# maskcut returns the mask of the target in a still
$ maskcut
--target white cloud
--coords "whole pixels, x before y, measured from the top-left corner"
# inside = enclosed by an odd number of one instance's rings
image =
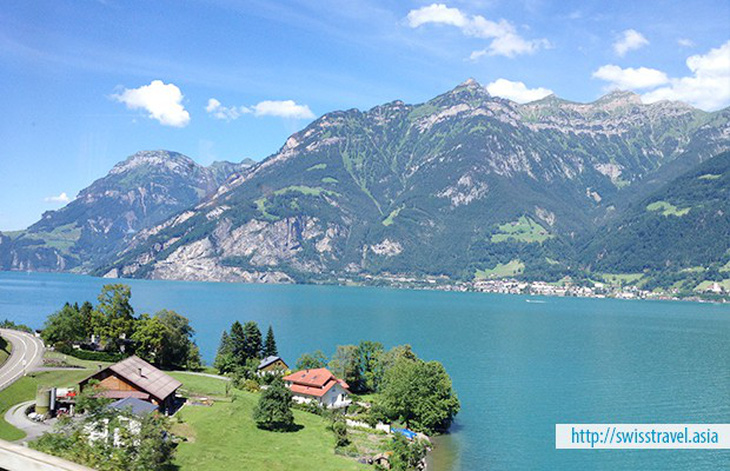
[[[65,192],[63,192],[56,196],[51,196],[44,198],[44,201],[52,203],[61,203],[65,204],[71,201],[71,200]]]
[[[283,100],[279,101],[271,100],[265,100],[253,106],[253,111],[256,116],[273,116],[286,118],[305,119],[313,119],[315,116],[307,105],[300,105],[292,100]]]
[[[214,98],[210,98],[205,109],[212,116],[217,119],[233,120],[237,119],[243,115],[253,113],[255,117],[268,116],[297,119],[311,119],[315,117],[310,108],[306,105],[300,105],[292,100],[270,100],[262,101],[257,104],[250,107],[244,106],[235,106],[229,107],[222,105],[220,101]]]
[[[553,93],[551,90],[541,87],[530,89],[523,82],[517,81],[512,81],[501,78],[488,84],[486,87],[489,93],[493,95],[509,99],[519,103],[525,103],[541,99]]]
[[[614,50],[617,55],[622,57],[629,51],[638,49],[649,44],[649,41],[640,33],[633,29],[629,29],[622,32],[618,40],[613,45]]]
[[[677,44],[682,47],[694,47],[695,43],[690,39],[685,38],[681,38],[677,40]]]
[[[227,107],[222,105],[220,101],[214,98],[210,98],[205,109],[209,114],[215,118],[229,121],[237,119],[244,114],[252,113],[251,109],[245,106],[234,107]]]
[[[470,59],[475,60],[484,55],[514,57],[521,54],[531,54],[542,48],[546,48],[550,46],[549,42],[545,39],[528,40],[519,35],[514,25],[506,20],[502,19],[497,22],[489,20],[480,15],[466,15],[457,8],[451,8],[443,4],[431,4],[431,5],[410,11],[406,18],[408,24],[412,29],[428,24],[439,24],[453,26],[459,28],[465,36],[492,40],[486,49],[471,52]]]
[[[604,65],[591,74],[595,78],[609,82],[609,88],[614,89],[631,90],[651,88],[668,83],[669,79],[664,72],[654,69],[642,67],[636,68],[622,68],[616,65]]]
[[[177,86],[171,83],[166,85],[160,80],[153,80],[149,85],[145,85],[135,89],[125,89],[122,93],[111,96],[112,98],[126,105],[128,109],[143,109],[149,112],[149,117],[158,121],[163,125],[177,127],[185,127],[190,121],[190,115],[182,104],[183,94]]]
[[[730,40],[721,46],[711,50],[705,55],[693,55],[686,60],[686,64],[692,73],[691,76],[670,79],[668,85],[649,92],[641,96],[644,102],[649,103],[664,100],[675,100],[684,101],[705,110],[716,110],[730,105]]]
[[[467,17],[457,8],[450,8],[443,4],[433,4],[416,10],[411,10],[406,17],[411,28],[416,28],[424,24],[431,23],[438,23],[451,25],[459,27],[464,27],[468,22]]]

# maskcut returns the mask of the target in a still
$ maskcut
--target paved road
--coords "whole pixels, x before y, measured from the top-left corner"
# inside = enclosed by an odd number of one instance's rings
[[[7,360],[0,368],[0,390],[4,389],[26,373],[41,364],[44,351],[44,346],[41,340],[27,333],[8,329],[0,329],[0,335],[9,341],[13,346],[11,354]]]
[[[52,422],[47,421],[42,423],[33,421],[29,419],[25,412],[27,408],[35,403],[35,400],[31,400],[16,405],[10,408],[6,413],[4,417],[6,422],[26,433],[26,437],[20,440],[24,443],[31,441],[40,436],[44,433],[52,431]]]
[[[186,374],[206,377],[216,379],[220,379],[226,381],[231,381],[231,378],[229,377],[224,376],[215,374],[200,372],[196,372],[183,370],[177,370],[173,372]]]

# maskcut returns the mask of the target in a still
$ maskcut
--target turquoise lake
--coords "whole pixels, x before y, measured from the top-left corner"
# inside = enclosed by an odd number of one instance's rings
[[[730,305],[565,298],[533,298],[485,294],[319,286],[289,286],[125,280],[132,288],[132,302],[137,314],[169,308],[190,318],[205,361],[212,361],[222,331],[235,320],[256,320],[263,330],[273,325],[281,355],[292,366],[300,354],[319,349],[330,355],[338,344],[356,343],[365,338],[382,342],[385,346],[410,343],[421,358],[440,360],[450,373],[463,407],[450,435],[440,438],[434,467],[461,470],[583,469],[713,470],[730,468],[730,450],[716,451],[694,450],[555,450],[555,423],[730,423]],[[74,275],[0,272],[0,316],[40,328],[46,315],[67,302],[95,301],[101,286],[111,280]]]

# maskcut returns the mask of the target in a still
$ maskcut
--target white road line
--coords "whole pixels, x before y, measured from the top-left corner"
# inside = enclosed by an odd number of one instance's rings
[[[11,331],[9,330],[2,330],[2,335],[8,339],[13,345],[13,349],[10,356],[2,367],[0,367],[0,389],[3,389],[12,383],[30,369],[34,367],[41,356],[43,352],[43,345],[39,340],[25,333]],[[32,353],[30,348],[29,344],[32,344]]]

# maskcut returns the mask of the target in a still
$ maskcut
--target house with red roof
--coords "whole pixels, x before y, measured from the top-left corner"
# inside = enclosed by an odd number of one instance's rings
[[[326,368],[317,368],[298,371],[283,378],[286,386],[290,388],[292,392],[293,400],[300,403],[309,402],[313,402],[327,408],[341,408],[346,407],[352,402],[349,398],[349,387],[346,382],[336,377]]]

